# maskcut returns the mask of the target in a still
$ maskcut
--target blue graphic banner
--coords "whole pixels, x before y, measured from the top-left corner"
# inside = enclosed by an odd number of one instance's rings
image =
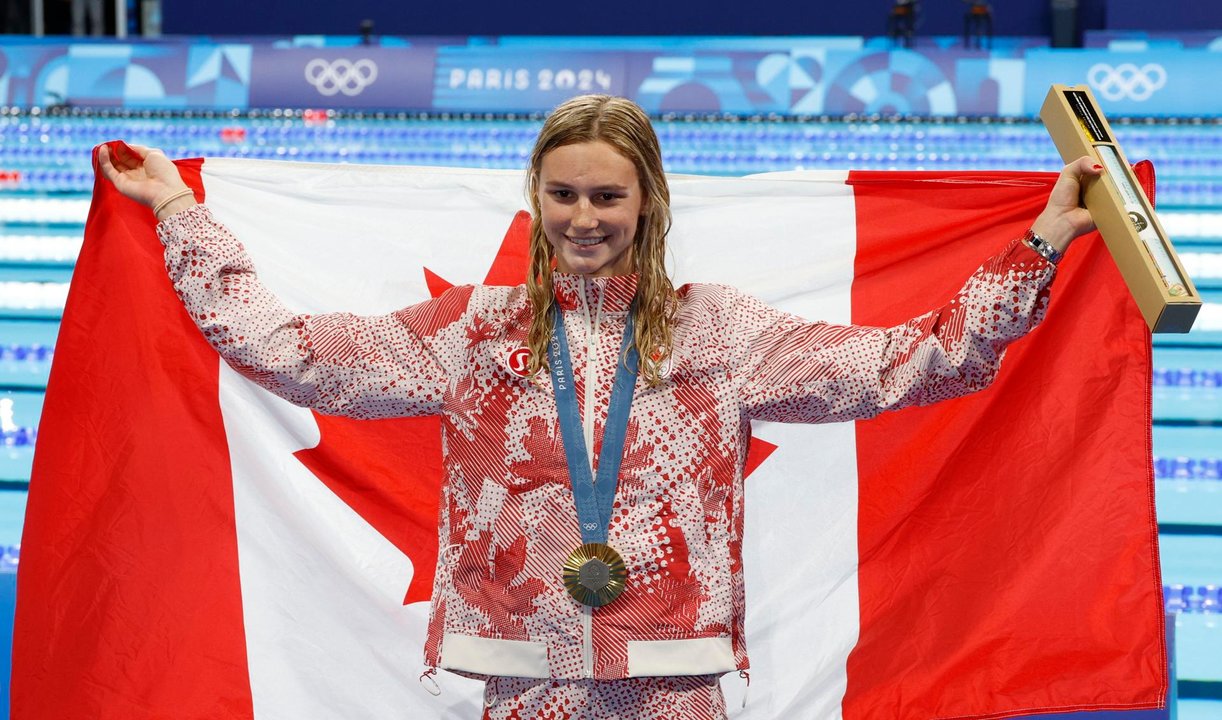
[[[854,114],[1035,116],[1051,83],[1090,84],[1107,114],[1119,116],[1214,116],[1222,114],[1222,94],[1209,91],[1222,75],[1222,53],[1208,48],[1154,47],[1135,51],[1050,49],[1026,42],[1001,43],[997,51],[965,50],[944,42],[900,50],[866,38],[649,38],[573,38],[384,38],[369,46],[343,38],[305,37],[268,40],[198,38],[136,43],[7,41],[0,45],[0,104],[23,107],[65,104],[101,106],[232,109],[263,108],[327,108],[483,112],[544,112],[572,95],[595,92],[628,96],[652,112],[808,115]]]
[[[243,107],[248,105],[246,87],[249,81],[250,47],[245,45],[230,46],[220,45],[204,46],[186,43],[142,44],[94,43],[55,44],[27,43],[0,45],[0,98],[4,104],[23,107],[68,104],[96,106],[149,107],[172,108],[228,106]],[[231,86],[219,87],[213,81],[209,68],[213,54],[228,55],[240,73]]]

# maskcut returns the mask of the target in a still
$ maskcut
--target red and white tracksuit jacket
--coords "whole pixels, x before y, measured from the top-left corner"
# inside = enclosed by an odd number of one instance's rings
[[[893,328],[837,326],[787,315],[729,287],[693,284],[680,287],[671,358],[661,387],[637,383],[608,543],[622,554],[629,571],[627,590],[613,604],[593,610],[574,601],[561,586],[561,565],[580,540],[549,376],[525,377],[523,355],[530,315],[525,287],[456,287],[435,299],[380,317],[294,315],[261,285],[242,246],[200,206],[166,219],[159,228],[173,285],[208,340],[235,369],[289,401],[327,413],[366,418],[434,414],[442,417],[445,474],[439,532],[440,545],[426,653],[426,663],[473,675],[571,679],[714,675],[747,667],[742,560],[743,468],[753,419],[813,423],[867,418],[887,409],[934,402],[983,388],[996,374],[1005,345],[1029,331],[1042,317],[1054,268],[1017,240],[980,267],[947,305]],[[588,278],[557,273],[554,282],[569,342],[587,444],[598,454],[626,314],[635,291],[636,276]]]

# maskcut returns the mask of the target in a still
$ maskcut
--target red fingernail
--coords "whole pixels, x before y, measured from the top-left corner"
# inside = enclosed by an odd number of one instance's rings
[[[1103,168],[1102,166],[1098,164],[1094,164],[1092,167],[1097,170],[1102,170]]]

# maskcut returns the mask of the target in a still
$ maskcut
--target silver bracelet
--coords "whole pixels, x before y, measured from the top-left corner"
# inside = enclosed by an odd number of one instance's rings
[[[1062,256],[1062,252],[1058,250],[1050,243],[1030,229],[1028,229],[1022,239],[1024,243],[1050,263],[1054,264],[1058,263]]]
[[[189,188],[181,190],[164,199],[153,208],[153,213],[155,217],[159,214],[162,209],[172,202],[182,197],[189,195],[193,195],[193,190]]]

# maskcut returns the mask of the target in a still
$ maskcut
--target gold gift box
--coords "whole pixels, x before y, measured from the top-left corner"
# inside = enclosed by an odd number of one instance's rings
[[[1139,184],[1112,131],[1088,86],[1053,85],[1042,106],[1040,116],[1066,164],[1082,156],[1092,157],[1105,168],[1102,177],[1084,182],[1083,200],[1152,333],[1184,333],[1189,331],[1201,307],[1201,299],[1166,235],[1144,191]]]

